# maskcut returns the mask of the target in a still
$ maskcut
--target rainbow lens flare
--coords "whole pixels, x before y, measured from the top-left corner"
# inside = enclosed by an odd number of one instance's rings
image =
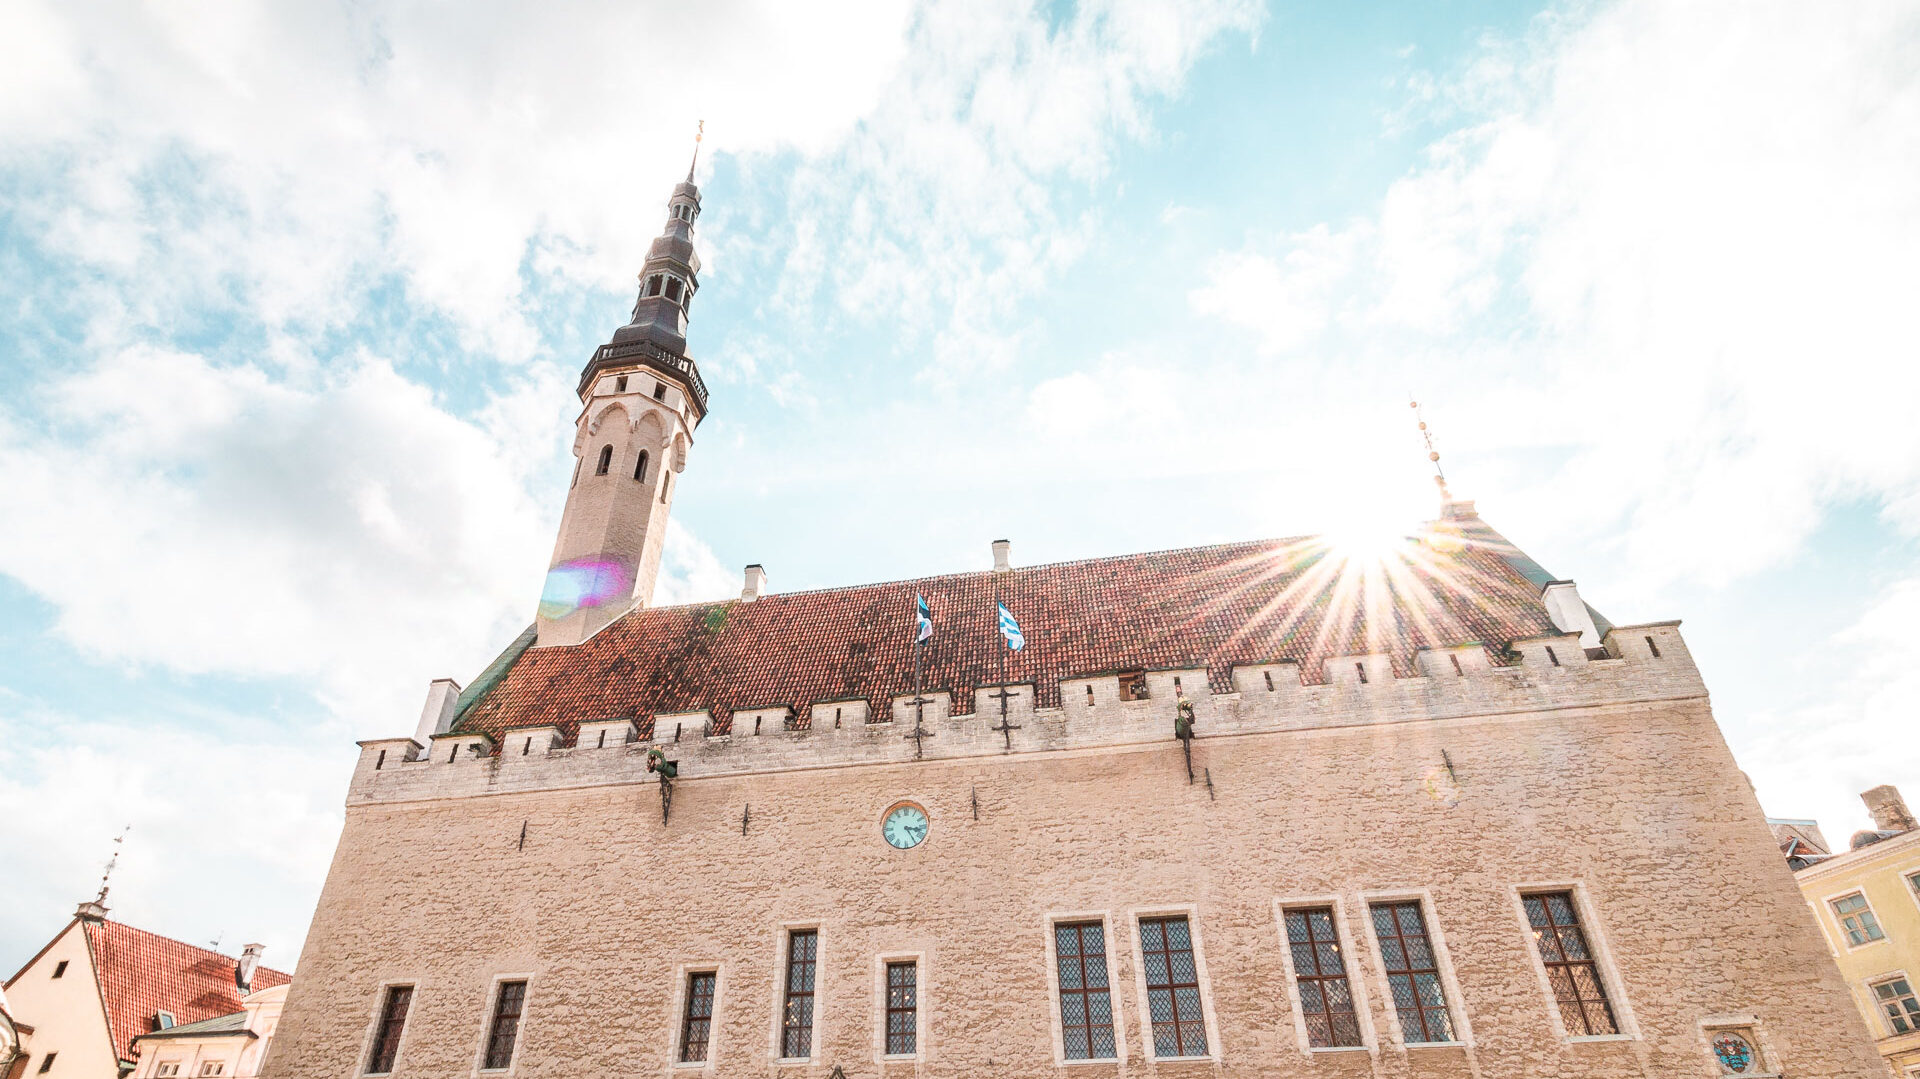
[[[553,567],[547,575],[538,607],[539,617],[550,620],[563,618],[578,610],[620,602],[631,595],[633,576],[631,568],[620,562],[594,558],[572,560]]]

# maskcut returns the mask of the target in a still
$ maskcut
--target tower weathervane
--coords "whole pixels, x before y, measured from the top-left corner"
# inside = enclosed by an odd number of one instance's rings
[[[1440,464],[1440,455],[1434,447],[1433,438],[1420,410],[1419,402],[1410,396],[1410,406],[1415,412],[1417,425],[1428,453],[1428,458],[1435,468],[1435,482],[1439,490],[1443,503],[1451,502],[1452,498],[1445,479],[1444,472]]]
[[[113,839],[114,850],[109,860],[105,865],[100,887],[95,903],[103,905],[108,894],[111,874],[115,870],[124,839],[132,825],[124,826],[122,832]]]
[[[694,174],[700,146],[704,132],[704,120],[699,120],[692,160],[690,164],[687,180],[689,184],[694,183]]]

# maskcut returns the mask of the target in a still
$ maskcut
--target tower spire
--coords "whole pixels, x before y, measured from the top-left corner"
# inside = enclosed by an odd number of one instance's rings
[[[687,346],[688,311],[699,284],[700,263],[692,238],[702,199],[693,178],[705,126],[701,123],[687,180],[673,186],[666,223],[648,249],[630,322],[617,328],[586,364],[576,389],[583,407],[575,422],[573,452],[578,460],[538,610],[537,645],[576,645],[622,614],[650,601],[658,570],[677,475],[684,467],[693,432],[707,412],[707,389]]]

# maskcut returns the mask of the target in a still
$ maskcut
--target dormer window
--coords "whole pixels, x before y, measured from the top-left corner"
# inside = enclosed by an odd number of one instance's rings
[[[177,1022],[176,1017],[170,1012],[162,1010],[156,1013],[154,1023],[154,1030],[166,1030],[175,1026]]]

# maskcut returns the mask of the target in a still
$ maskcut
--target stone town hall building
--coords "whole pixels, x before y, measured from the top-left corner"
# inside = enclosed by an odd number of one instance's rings
[[[1882,1067],[1719,729],[1677,623],[1611,624],[1459,501],[1382,565],[1350,561],[1313,539],[1262,541],[1017,568],[998,544],[995,570],[792,594],[769,593],[756,566],[737,602],[648,606],[672,499],[709,400],[684,336],[700,265],[691,241],[701,198],[690,173],[648,255],[632,320],[596,351],[580,378],[574,473],[537,622],[468,686],[434,682],[418,735],[362,743],[337,850],[266,1070],[277,1079],[394,1077],[1431,1076],[1483,1077],[1870,1076]],[[996,600],[1018,617],[1025,648],[1003,650]],[[925,596],[935,633],[916,647],[915,596]]]

